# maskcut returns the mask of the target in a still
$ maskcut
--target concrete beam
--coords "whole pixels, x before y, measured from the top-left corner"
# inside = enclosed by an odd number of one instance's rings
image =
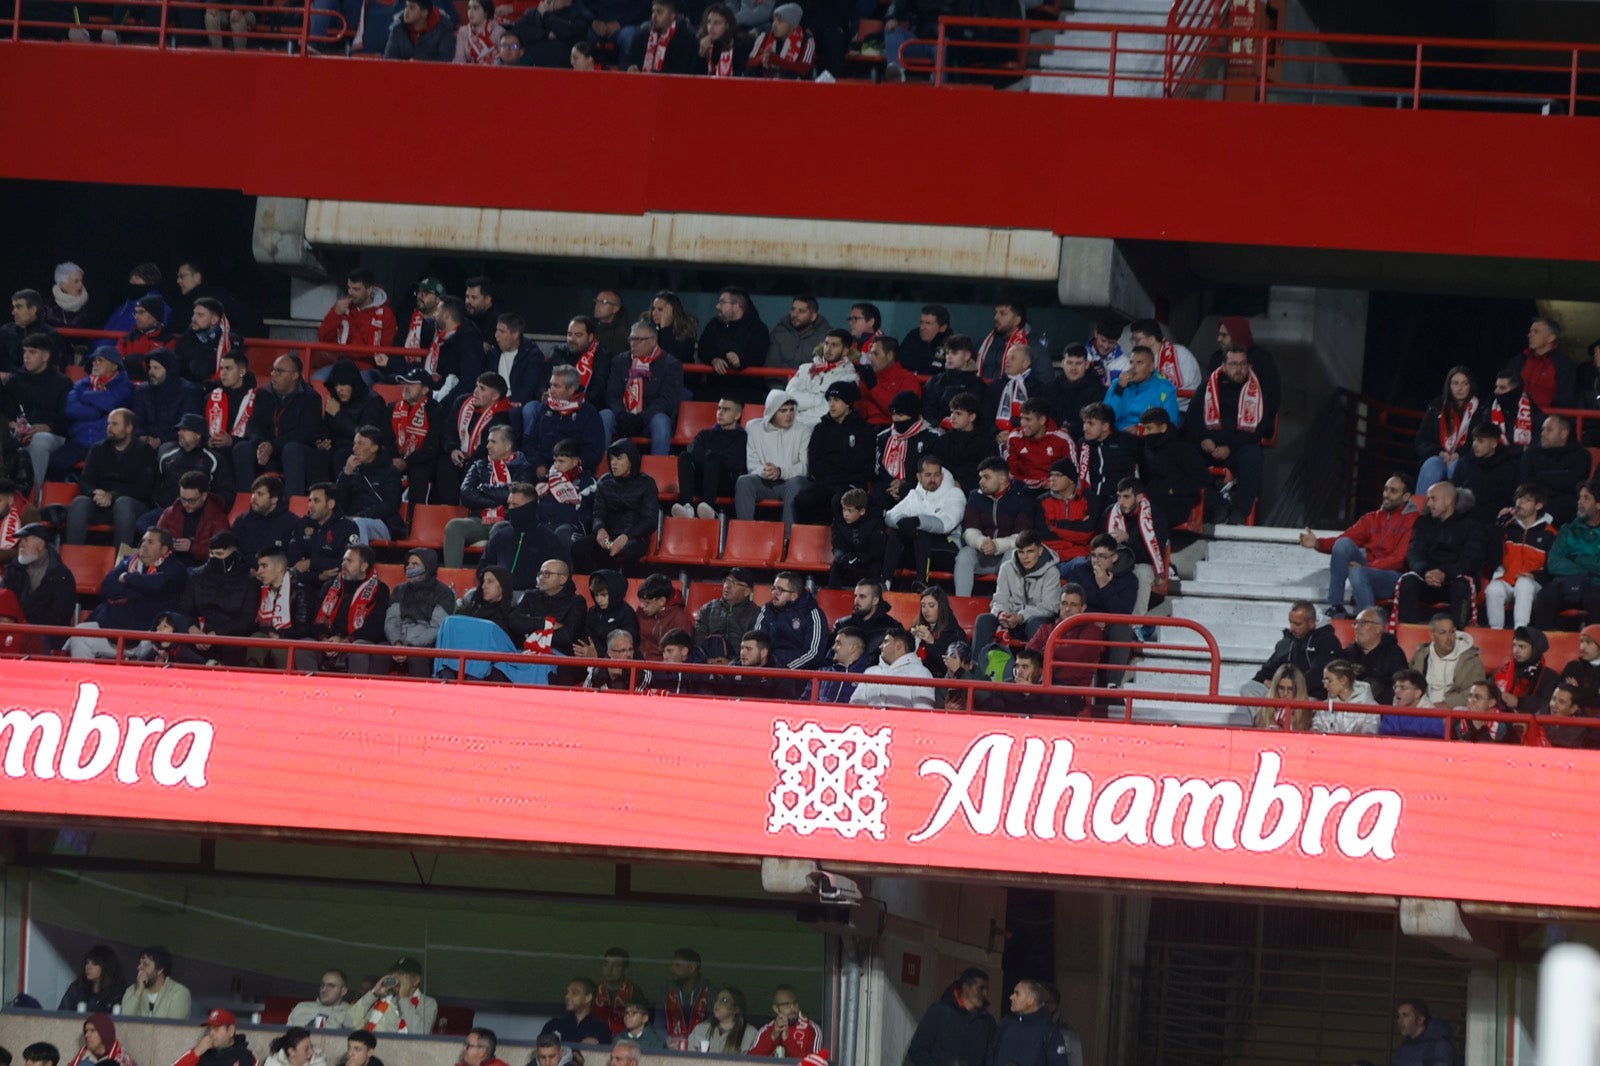
[[[1069,237],[1061,238],[1060,267],[1057,281],[1059,301],[1065,306],[1098,312],[1108,310],[1129,318],[1153,317],[1155,305],[1114,241],[1106,237]]]
[[[1430,899],[1401,898],[1399,912],[1401,932],[1426,941],[1451,955],[1472,960],[1491,960],[1500,957],[1497,941],[1497,930],[1493,927],[1466,917],[1454,901]]]

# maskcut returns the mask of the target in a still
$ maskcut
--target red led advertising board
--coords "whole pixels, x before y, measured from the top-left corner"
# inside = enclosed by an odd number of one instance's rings
[[[1586,752],[1367,737],[1323,736],[565,691],[65,663],[7,662],[0,708],[0,808],[7,812],[439,837],[608,846],[916,866],[1591,907],[1600,906],[1600,855],[1592,797],[1600,756]]]

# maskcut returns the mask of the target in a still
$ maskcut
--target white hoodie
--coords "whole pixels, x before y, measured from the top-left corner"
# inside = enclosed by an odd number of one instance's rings
[[[907,709],[932,709],[934,705],[934,688],[904,685],[882,685],[863,681],[857,685],[850,699],[850,703],[877,707]],[[863,676],[889,676],[933,679],[931,673],[914,652],[909,652],[892,663],[879,662],[867,668]]]
[[[781,480],[806,476],[808,472],[807,455],[809,441],[814,423],[803,425],[797,414],[794,425],[787,429],[779,429],[771,421],[784,403],[794,402],[796,398],[783,390],[772,390],[767,394],[763,419],[747,425],[747,473],[761,477],[766,464],[770,463],[778,468]]]
[[[1380,715],[1349,711],[1332,710],[1334,701],[1330,700],[1329,707],[1314,713],[1311,730],[1318,733],[1363,734],[1376,734],[1379,728]],[[1355,681],[1352,695],[1338,703],[1376,705],[1370,686],[1366,681]]]
[[[797,425],[816,426],[827,413],[826,391],[833,383],[842,381],[855,382],[859,379],[856,368],[850,361],[847,356],[821,373],[813,375],[811,371],[814,366],[826,365],[818,359],[800,368],[787,384],[786,391],[797,403]]]
[[[902,519],[912,517],[918,519],[921,530],[942,534],[956,534],[965,511],[966,496],[949,471],[941,468],[942,479],[938,488],[930,493],[922,488],[920,477],[913,479],[912,487],[902,499],[885,514],[885,525],[891,529]]]

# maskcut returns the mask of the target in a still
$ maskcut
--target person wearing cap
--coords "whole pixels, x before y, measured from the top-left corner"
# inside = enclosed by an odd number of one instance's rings
[[[86,1019],[83,1026],[81,1051],[68,1066],[135,1066],[135,1061],[121,1045],[112,1016],[106,1013],[91,1013]]]
[[[41,334],[31,334],[23,339],[20,372],[0,372],[0,410],[17,445],[26,452],[31,465],[33,486],[41,486],[47,479],[52,456],[66,444],[69,424],[66,412],[66,402],[74,385],[61,370],[53,365],[47,337]]]
[[[24,621],[32,625],[71,626],[76,606],[76,583],[73,573],[62,563],[53,543],[53,534],[48,526],[35,522],[21,526],[16,533],[16,555],[6,566],[0,584],[18,599]]]
[[[249,1047],[245,1035],[236,1032],[236,1016],[227,1009],[215,1008],[208,1012],[202,1027],[202,1034],[191,1049],[175,1061],[173,1066],[257,1066],[258,1059]]]
[[[723,578],[721,596],[702,605],[695,617],[694,634],[696,647],[709,663],[724,664],[734,659],[742,635],[753,628],[760,609],[753,599],[753,590],[756,579],[754,572],[744,567],[734,567]]]
[[[652,0],[647,25],[634,35],[626,60],[628,70],[672,74],[694,74],[702,72],[695,31],[686,18],[679,14],[676,0]]]
[[[12,321],[0,328],[0,370],[13,374],[21,365],[21,350],[27,337],[41,335],[49,339],[52,362],[59,368],[64,368],[72,362],[72,348],[42,316],[43,298],[37,290],[24,289],[12,293],[10,304]]]
[[[646,322],[636,322],[630,329],[628,340],[630,351],[613,356],[607,387],[607,403],[600,413],[608,439],[648,435],[651,455],[668,455],[677,412],[685,393],[683,363],[676,357],[661,348],[657,329]]]
[[[438,1011],[437,1001],[421,991],[423,972],[421,963],[413,957],[405,956],[397,960],[374,988],[361,997],[351,1009],[361,1028],[374,1032],[398,1032],[425,1035],[432,1034]]]
[[[798,512],[803,521],[826,524],[832,521],[840,497],[852,488],[869,489],[872,484],[878,434],[855,409],[860,394],[857,383],[853,379],[835,381],[826,390],[826,415],[813,427],[807,447],[807,461],[811,485],[798,500]]]
[[[64,476],[79,461],[85,459],[92,447],[107,438],[106,419],[113,410],[126,408],[131,399],[133,387],[124,370],[122,359],[114,347],[100,346],[89,356],[89,374],[74,383],[66,399],[67,439],[66,446],[51,456],[51,474]]]
[[[115,346],[124,358],[125,365],[131,376],[142,376],[147,356],[159,347],[169,349],[176,337],[165,327],[162,317],[167,310],[161,296],[150,294],[141,297],[133,303],[133,328],[117,339]]]
[[[146,363],[146,382],[134,387],[128,405],[135,415],[136,433],[152,447],[159,449],[175,440],[177,423],[186,415],[199,415],[204,395],[199,386],[176,373],[178,358],[170,349],[158,348],[149,353]]]
[[[430,491],[444,441],[445,417],[443,410],[432,397],[431,379],[420,366],[399,374],[395,380],[401,385],[401,395],[389,409],[386,421],[379,426],[388,432],[391,465],[406,476],[410,501],[414,503],[429,502]]]
[[[259,468],[281,472],[290,497],[304,494],[308,483],[308,465],[321,429],[323,407],[321,397],[303,379],[303,361],[291,351],[274,360],[268,383],[256,390],[246,439],[235,443],[232,452],[235,477],[238,482],[254,479]]]
[[[138,540],[137,518],[149,508],[156,481],[157,459],[154,449],[135,437],[132,411],[118,407],[105,416],[106,437],[88,450],[79,481],[79,495],[68,507],[66,544],[84,544],[89,524],[109,523],[113,526],[114,544],[136,544]]]
[[[450,62],[454,55],[454,27],[451,21],[443,17],[432,0],[406,0],[405,5],[397,15],[384,51],[384,58],[392,60],[414,60]]]
[[[793,79],[810,79],[816,59],[816,43],[810,31],[802,27],[804,12],[800,4],[790,2],[777,5],[772,11],[771,26],[756,38],[746,68],[747,75],[758,77]]]
[[[214,381],[218,376],[221,357],[231,351],[243,350],[243,338],[231,328],[224,305],[214,297],[202,297],[194,302],[188,330],[173,341],[172,348],[178,357],[178,365],[183,377],[199,385]]]
[[[572,552],[576,571],[589,574],[602,567],[635,568],[646,553],[659,521],[658,489],[654,480],[641,472],[638,447],[629,439],[623,438],[613,443],[607,453],[609,473],[597,481],[594,494],[593,531],[574,543]]]
[[[39,521],[39,512],[29,501],[27,495],[18,490],[16,483],[7,478],[0,477],[0,566],[8,565],[16,558],[18,551],[18,538],[22,529]]]
[[[810,486],[807,448],[813,427],[798,425],[796,419],[797,406],[793,397],[780,390],[773,390],[767,394],[763,419],[747,426],[746,468],[749,472],[738,478],[735,487],[735,514],[739,520],[754,520],[757,500],[781,500],[785,537],[795,521],[795,503],[801,492]]]
[[[212,492],[209,475],[199,470],[191,470],[180,476],[177,497],[164,509],[157,514],[153,524],[168,531],[173,538],[175,552],[187,566],[202,563],[209,557],[211,538],[229,529],[230,524],[231,494],[224,503],[224,498]],[[150,517],[148,511],[141,519]]]
[[[877,336],[872,341],[865,364],[858,368],[863,390],[860,410],[869,423],[880,428],[889,426],[893,420],[889,405],[903,392],[912,393],[917,405],[912,417],[920,417],[922,385],[918,377],[898,362],[898,340],[888,336]]]
[[[432,347],[436,331],[434,317],[440,301],[447,293],[442,281],[434,277],[425,277],[417,283],[414,293],[414,306],[403,330],[398,330],[394,339],[394,345],[412,349],[427,350]],[[392,357],[380,356],[377,362],[378,367],[392,373],[396,371],[396,367],[384,362]]]
[[[892,507],[905,497],[911,486],[924,456],[936,455],[939,434],[921,418],[921,397],[910,389],[896,394],[889,403],[890,425],[877,433],[875,440],[875,466],[871,491],[877,506],[886,509]]]
[[[1281,410],[1282,393],[1281,378],[1274,357],[1267,351],[1255,343],[1249,318],[1242,316],[1223,317],[1218,327],[1217,349],[1210,355],[1204,378],[1211,379],[1222,366],[1231,347],[1246,353],[1248,365],[1260,382],[1267,409],[1273,412]],[[1190,410],[1197,406],[1191,402]]]
[[[135,979],[124,992],[120,1005],[120,1014],[125,1019],[167,1019],[188,1020],[191,1012],[191,996],[188,988],[172,977],[173,961],[171,953],[158,944],[141,949],[137,962]],[[226,1023],[231,1027],[234,1018],[229,1013]]]
[[[1077,491],[1078,474],[1075,462],[1069,458],[1062,458],[1051,465],[1046,480],[1046,492],[1038,498],[1041,517],[1040,532],[1045,544],[1059,557],[1063,568],[1072,560],[1088,555],[1090,539],[1098,532],[1098,525],[1087,503]]]
[[[818,425],[830,411],[826,400],[834,386],[847,382],[853,384],[859,381],[855,365],[849,358],[851,348],[850,335],[841,329],[824,332],[816,352],[807,363],[799,367],[783,389],[796,400],[797,408],[797,422],[804,425]]]
[[[744,404],[735,394],[725,394],[717,400],[714,425],[698,432],[691,446],[678,456],[679,501],[672,506],[673,517],[711,519],[719,516],[715,506],[717,499],[733,496],[736,479],[746,472],[747,433],[741,424]]]

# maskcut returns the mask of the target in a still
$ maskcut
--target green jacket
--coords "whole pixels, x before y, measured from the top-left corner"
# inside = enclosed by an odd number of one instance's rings
[[[1579,518],[1561,527],[1549,553],[1546,567],[1549,573],[1556,576],[1577,575],[1600,577],[1600,525],[1589,525]]]

